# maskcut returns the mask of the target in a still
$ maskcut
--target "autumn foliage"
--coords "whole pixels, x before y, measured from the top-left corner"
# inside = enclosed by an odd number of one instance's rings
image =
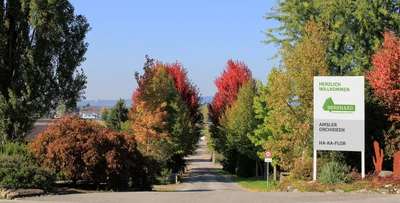
[[[384,38],[383,46],[372,57],[372,62],[374,67],[374,71],[367,72],[367,78],[372,86],[374,95],[378,98],[387,106],[388,110],[389,120],[397,122],[400,122],[400,74],[399,76],[400,68],[400,42],[399,38],[392,33],[387,32],[383,34]]]
[[[180,63],[176,62],[171,64],[164,64],[163,66],[175,83],[177,89],[182,100],[188,108],[190,113],[190,117],[193,123],[197,123],[201,122],[202,118],[201,114],[199,110],[201,104],[200,101],[200,94],[198,89],[188,78],[187,71]]]
[[[220,77],[215,80],[215,84],[217,88],[217,91],[214,96],[212,103],[209,105],[210,117],[213,123],[218,123],[219,119],[226,109],[234,105],[234,104],[237,99],[237,97],[240,87],[250,79],[251,79],[251,72],[248,68],[246,64],[238,61],[228,60],[226,67],[222,73]]]
[[[58,173],[61,178],[75,182],[80,179],[85,182],[94,184],[107,183],[109,188],[120,189],[124,189],[131,187],[142,190],[147,190],[151,189],[151,171],[146,171],[146,162],[144,158],[138,150],[136,142],[130,134],[117,133],[101,126],[95,122],[77,119],[71,116],[67,116],[53,125],[49,126],[47,130],[39,135],[31,144],[29,148],[32,154],[33,161],[42,167],[48,168]],[[131,179],[132,183],[128,183],[129,179]]]
[[[182,65],[177,62],[172,64],[157,62],[147,57],[143,75],[136,74],[136,78],[138,83],[138,87],[133,94],[132,98],[133,104],[130,119],[133,129],[133,133],[138,143],[138,149],[145,155],[160,163],[173,165],[174,170],[180,168],[184,157],[194,151],[200,135],[200,125],[202,121],[202,116],[200,112],[200,97],[198,89],[192,83],[188,78],[186,69]]]

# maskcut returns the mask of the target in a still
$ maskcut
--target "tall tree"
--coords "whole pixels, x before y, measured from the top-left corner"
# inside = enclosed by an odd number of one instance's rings
[[[209,105],[205,104],[201,106],[201,111],[203,115],[203,122],[205,123],[210,122],[209,115],[209,111],[208,106]]]
[[[122,123],[128,120],[128,109],[125,104],[125,102],[123,99],[119,99],[117,103],[115,105],[110,111],[109,115],[107,116],[106,125],[113,130],[118,132],[119,130],[120,132],[121,128]]]
[[[253,104],[256,93],[255,80],[251,79],[239,89],[237,101],[235,103],[231,108],[226,110],[225,116],[221,120],[221,133],[226,134],[226,148],[224,149],[225,161],[223,162],[225,168],[230,168],[224,164],[232,164],[231,168],[234,169],[237,174],[242,177],[254,176],[254,164],[259,158],[256,153],[263,150],[260,146],[255,146],[249,138],[257,124],[255,116]],[[227,160],[230,156],[233,160]],[[237,152],[235,157],[235,151]]]
[[[400,78],[399,74],[400,70],[400,38],[391,32],[384,32],[384,42],[380,48],[372,57],[372,62],[374,67],[374,71],[368,71],[367,75],[367,79],[371,85],[373,94],[375,95],[377,99],[384,107],[383,112],[387,117],[390,128],[384,133],[384,143],[381,141],[382,144],[385,144],[385,153],[389,158],[393,158],[395,153],[400,150],[400,138],[399,134],[400,112],[400,86],[399,88]],[[385,124],[384,120],[379,123]]]
[[[372,67],[370,60],[371,55],[379,46],[383,39],[382,33],[387,29],[392,30],[397,34],[400,30],[400,19],[398,12],[400,5],[399,1],[390,1],[382,0],[372,1],[358,0],[350,1],[334,0],[330,1],[320,0],[281,0],[276,3],[272,13],[267,13],[265,19],[274,19],[280,22],[281,26],[274,28],[268,29],[265,33],[267,37],[266,43],[276,43],[281,44],[285,41],[296,41],[302,38],[306,34],[305,27],[305,23],[311,20],[321,23],[327,28],[329,41],[327,48],[328,56],[328,63],[333,75],[337,75],[354,74],[359,75]]]
[[[84,40],[90,28],[85,17],[81,15],[75,15],[73,6],[66,0],[6,0],[0,2],[0,121],[0,133],[2,141],[13,140],[23,140],[26,133],[32,126],[36,119],[50,109],[54,109],[60,101],[64,101],[67,107],[74,107],[77,101],[82,97],[86,82],[86,77],[83,72],[77,69],[85,59],[84,58],[88,45]]]
[[[192,151],[194,147],[193,139],[189,139],[192,132],[190,131],[191,121],[187,107],[181,98],[173,80],[166,71],[161,62],[149,69],[145,70],[145,74],[139,81],[139,86],[133,95],[133,108],[131,117],[132,119],[133,132],[138,142],[138,147],[145,154],[159,161],[166,161],[174,155],[178,155],[182,157],[186,155]],[[153,78],[146,77],[151,74]]]
[[[177,89],[181,98],[184,102],[188,108],[190,112],[190,117],[193,123],[202,123],[202,115],[199,109],[201,105],[200,100],[201,94],[200,96],[199,89],[188,79],[187,71],[180,63],[176,62],[171,64],[164,64],[163,66],[169,75],[171,76],[175,83]]]
[[[383,45],[372,57],[372,62],[375,70],[368,72],[367,78],[373,88],[373,92],[379,100],[383,102],[387,107],[388,112],[390,120],[400,124],[400,78],[399,74],[400,70],[400,41],[399,37],[390,32],[385,32],[384,35],[385,41],[384,39]]]
[[[268,78],[268,84],[266,89],[262,88],[260,95],[265,98],[258,98],[256,104],[256,109],[257,117],[268,116],[255,132],[256,137],[260,139],[268,138],[268,140],[259,141],[252,139],[257,145],[261,145],[266,149],[274,150],[275,158],[283,169],[290,170],[294,168],[296,164],[304,161],[311,156],[312,148],[313,104],[313,77],[319,75],[327,75],[329,71],[327,63],[327,56],[326,47],[328,42],[325,29],[321,24],[311,21],[306,24],[304,37],[293,44],[289,43],[284,44],[282,55],[282,65],[278,68],[273,68]]]
[[[248,68],[247,65],[242,62],[230,60],[228,60],[227,65],[222,73],[220,77],[215,80],[215,84],[218,90],[215,94],[212,103],[208,106],[210,114],[209,114],[211,121],[213,124],[210,129],[211,133],[211,144],[214,149],[218,151],[223,152],[226,143],[226,139],[225,135],[219,132],[220,120],[227,109],[231,108],[237,100],[237,95],[241,86],[251,79],[251,72]]]

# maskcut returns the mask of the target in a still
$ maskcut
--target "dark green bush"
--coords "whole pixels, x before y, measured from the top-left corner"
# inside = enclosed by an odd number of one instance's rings
[[[223,170],[231,174],[235,174],[236,173],[237,159],[237,154],[238,154],[236,150],[234,149],[229,149],[224,152],[224,158],[222,162]]]
[[[322,166],[319,173],[319,181],[323,184],[328,184],[332,185],[348,183],[352,181],[352,176],[350,170],[350,166],[345,165],[347,164],[331,161]]]
[[[238,152],[237,166],[236,170],[236,174],[240,177],[246,178],[251,177],[253,177],[255,174],[255,161],[251,159],[246,155],[239,153]]]
[[[46,191],[50,191],[54,182],[55,178],[54,174],[48,170],[41,168],[34,164],[30,163],[25,157],[18,155],[0,155],[0,187],[7,188],[26,188],[43,189]]]

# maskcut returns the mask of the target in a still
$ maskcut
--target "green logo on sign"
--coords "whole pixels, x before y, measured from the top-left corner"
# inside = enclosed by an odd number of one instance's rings
[[[333,112],[331,111],[342,112],[354,112],[355,110],[355,105],[341,104],[335,104],[330,96],[329,98],[327,98],[322,108],[326,111]]]

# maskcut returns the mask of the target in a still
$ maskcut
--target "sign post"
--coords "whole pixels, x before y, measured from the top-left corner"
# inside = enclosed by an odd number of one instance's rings
[[[364,133],[365,129],[364,116],[364,105],[365,101],[364,96],[364,76],[314,76],[314,147],[313,180],[315,181],[317,177],[317,150],[346,151],[357,151],[361,152],[362,178],[365,178],[365,152]]]
[[[265,156],[265,161],[267,164],[267,171],[266,176],[267,182],[267,186],[268,188],[269,176],[269,163],[272,162],[272,154],[270,150],[266,150],[264,154]]]

